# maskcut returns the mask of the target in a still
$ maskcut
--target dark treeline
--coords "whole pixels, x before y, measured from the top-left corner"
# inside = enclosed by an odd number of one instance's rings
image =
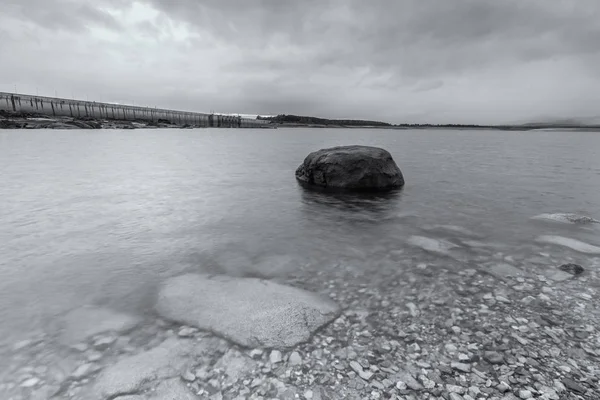
[[[258,116],[257,119],[268,120],[274,123],[287,124],[327,125],[360,126],[382,126],[391,127],[391,124],[378,121],[358,120],[336,120],[313,117],[292,115],[278,115],[273,117],[264,117]]]

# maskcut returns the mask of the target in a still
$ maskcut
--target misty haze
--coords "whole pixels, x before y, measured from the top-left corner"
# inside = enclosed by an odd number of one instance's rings
[[[594,0],[320,0],[0,0],[0,359],[0,400],[239,400],[243,399],[368,400],[596,400],[600,399],[600,41],[600,3]]]

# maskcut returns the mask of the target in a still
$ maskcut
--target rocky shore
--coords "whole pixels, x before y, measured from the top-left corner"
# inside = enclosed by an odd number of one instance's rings
[[[148,121],[108,120],[103,120],[87,117],[78,118],[66,117],[50,117],[42,115],[23,113],[8,113],[0,110],[0,129],[131,129],[176,128],[191,128],[194,126],[177,124],[166,120],[160,120],[156,122]]]
[[[80,399],[84,400],[233,399],[363,399],[434,400],[600,399],[600,303],[600,258],[550,241],[534,244],[528,255],[499,251],[497,245],[476,238],[476,234],[457,226],[424,227],[424,236],[413,236],[384,258],[350,256],[331,265],[296,259],[296,272],[277,281],[192,274],[171,278],[158,289],[154,314],[143,318],[98,306],[79,306],[59,318],[46,331],[0,347],[0,353],[9,365],[0,372],[0,398],[10,400]],[[456,240],[441,240],[427,233],[442,229],[454,232]],[[466,249],[473,255],[466,261],[462,256]]]

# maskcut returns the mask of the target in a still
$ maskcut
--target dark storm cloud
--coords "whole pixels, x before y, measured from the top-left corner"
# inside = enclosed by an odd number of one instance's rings
[[[0,90],[11,90],[17,84],[35,89],[44,82],[50,92],[83,93],[94,97],[191,110],[269,114],[290,113],[346,118],[384,119],[393,122],[510,122],[557,116],[564,117],[597,115],[600,87],[600,0],[161,0],[4,0],[0,14],[0,52],[15,55],[0,65]]]
[[[245,0],[207,0],[200,2],[193,0],[148,0],[173,17],[186,20],[201,29],[209,29],[222,40],[233,41],[258,50],[264,49],[278,39],[280,44],[308,46],[318,49],[313,56],[314,67],[330,64],[353,66],[366,64],[382,68],[393,66],[398,73],[413,75],[449,72],[479,67],[488,63],[517,59],[537,60],[564,54],[599,53],[600,46],[600,2],[593,0],[570,1],[566,0],[523,1],[519,0],[378,0],[374,1],[350,0],[339,1]]]

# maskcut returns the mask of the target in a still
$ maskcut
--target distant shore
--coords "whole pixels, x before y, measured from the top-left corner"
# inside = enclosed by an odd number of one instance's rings
[[[408,126],[402,125],[378,126],[360,125],[362,126],[353,126],[330,124],[331,125],[315,124],[306,124],[283,123],[274,125],[275,127],[284,128],[316,128],[347,129],[373,129],[396,130],[410,130],[423,129],[452,130],[488,130],[511,131],[521,131],[542,130],[553,131],[551,130],[570,131],[600,131],[600,126],[511,126],[467,126],[445,125],[412,125]]]
[[[464,130],[490,130],[513,131],[548,130],[600,131],[600,125],[590,125],[562,123],[533,123],[517,125],[488,125],[466,124],[392,124],[378,121],[358,120],[339,120],[305,116],[287,115],[279,115],[271,117],[263,117],[259,116],[258,119],[268,121],[275,126],[279,127],[298,128],[342,128],[346,129],[353,128],[386,129],[400,130],[413,129],[441,129]]]

